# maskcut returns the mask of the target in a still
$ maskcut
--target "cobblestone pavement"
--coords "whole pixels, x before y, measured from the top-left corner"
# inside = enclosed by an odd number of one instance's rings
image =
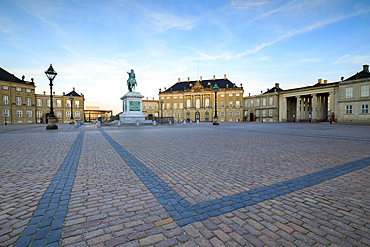
[[[44,125],[9,125],[0,127],[0,246],[370,246],[370,126],[360,126],[319,123],[222,123],[218,126],[203,123],[199,125],[100,127],[88,124],[76,129],[72,125],[59,124],[59,130],[47,131]]]

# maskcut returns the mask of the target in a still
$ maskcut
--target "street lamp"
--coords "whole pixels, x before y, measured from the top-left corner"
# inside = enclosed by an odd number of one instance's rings
[[[214,90],[215,94],[215,111],[213,125],[219,125],[217,111],[217,94],[219,87],[217,84],[216,82],[212,88]]]
[[[48,124],[46,127],[47,130],[58,129],[58,127],[56,124],[56,119],[54,114],[53,101],[53,96],[52,92],[53,82],[54,79],[57,74],[57,73],[53,68],[51,63],[50,66],[46,72],[45,70],[45,73],[48,78],[50,82],[49,84],[50,88],[50,112],[48,116]]]
[[[74,98],[72,94],[69,96],[69,99],[71,103],[71,111],[70,124],[73,124],[74,121],[72,120],[74,120],[73,115],[73,102]]]
[[[163,104],[164,102],[161,98],[160,102],[161,108],[161,119],[163,119]]]

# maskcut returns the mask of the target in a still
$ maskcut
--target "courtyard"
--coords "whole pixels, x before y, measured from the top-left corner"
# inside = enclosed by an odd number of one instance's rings
[[[220,123],[219,127],[208,123],[184,125],[130,126],[123,127],[86,125],[76,128],[67,124],[59,124],[59,130],[46,130],[44,124],[0,125],[0,246],[331,246],[370,246],[370,126],[320,123]]]

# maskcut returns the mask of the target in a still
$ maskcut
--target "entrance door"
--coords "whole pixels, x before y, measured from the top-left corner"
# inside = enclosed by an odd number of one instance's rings
[[[254,113],[252,111],[250,114],[250,122],[253,122],[254,120]]]
[[[201,113],[197,112],[195,114],[195,121],[199,120],[200,122],[200,114]]]

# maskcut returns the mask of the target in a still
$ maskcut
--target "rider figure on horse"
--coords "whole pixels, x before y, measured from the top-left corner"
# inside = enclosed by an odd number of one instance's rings
[[[135,77],[135,74],[133,69],[131,69],[131,72],[127,72],[129,75],[129,77],[127,81],[127,84],[129,92],[132,92],[135,87],[137,84]]]

